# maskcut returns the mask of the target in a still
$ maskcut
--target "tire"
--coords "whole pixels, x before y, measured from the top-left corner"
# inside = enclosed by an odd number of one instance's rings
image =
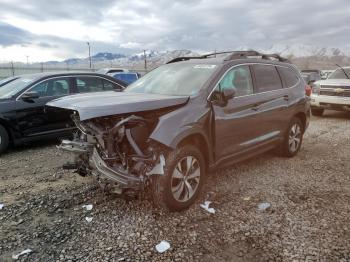
[[[0,154],[1,154],[6,151],[7,147],[8,149],[9,141],[9,136],[6,129],[1,125],[0,126]]]
[[[304,128],[302,123],[300,119],[296,117],[293,117],[290,123],[286,132],[284,140],[281,146],[281,152],[283,156],[288,157],[294,157],[299,151],[301,147],[303,138]]]
[[[166,158],[166,161],[164,171],[164,175],[157,175],[152,178],[151,186],[153,202],[158,207],[160,207],[170,211],[181,211],[187,209],[193,204],[200,193],[205,182],[206,173],[204,157],[197,147],[190,145],[186,145],[170,152]],[[190,163],[190,167],[188,170],[188,163]],[[192,192],[188,189],[192,188]]]
[[[311,108],[311,112],[313,116],[322,116],[324,112],[324,109],[321,109]]]

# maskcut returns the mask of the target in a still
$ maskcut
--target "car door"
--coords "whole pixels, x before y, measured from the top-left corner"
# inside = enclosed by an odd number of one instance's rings
[[[46,103],[54,99],[67,95],[71,93],[72,81],[71,77],[54,77],[56,78],[47,79],[35,84],[18,97],[16,103],[16,110],[17,126],[24,136],[33,136],[64,131],[67,130],[72,129],[72,123],[69,121],[71,112],[65,110],[52,108],[48,111],[45,107]],[[40,97],[31,99],[23,99],[25,92],[35,92]]]
[[[263,120],[260,127],[261,131],[260,135],[257,139],[258,143],[266,143],[270,141],[272,142],[282,137],[283,129],[285,126],[285,122],[288,121],[289,117],[287,113],[290,96],[288,89],[283,88],[282,81],[275,65],[271,64],[254,64],[252,67],[253,76],[255,87],[255,96],[258,102],[256,109],[259,114],[259,117]]]
[[[215,88],[210,99],[211,99],[215,116],[215,148],[217,160],[223,159],[233,155],[247,151],[253,146],[254,146],[254,140],[262,134],[261,127],[264,121],[259,115],[259,111],[256,109],[257,105],[260,101],[254,94],[253,82],[249,65],[242,65],[240,66],[236,66],[226,72]],[[227,88],[231,88],[235,88],[236,92],[235,96],[226,103],[220,102],[222,92]]]

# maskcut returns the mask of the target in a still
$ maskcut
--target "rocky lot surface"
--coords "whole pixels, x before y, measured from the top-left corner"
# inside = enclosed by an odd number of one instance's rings
[[[5,205],[0,211],[0,261],[12,261],[12,255],[29,248],[34,252],[19,257],[19,261],[350,261],[350,113],[326,113],[323,118],[313,118],[305,136],[301,152],[294,159],[285,159],[269,153],[212,174],[207,182],[206,191],[192,208],[182,213],[167,213],[152,207],[149,201],[140,199],[132,200],[104,194],[91,178],[82,178],[71,172],[63,171],[59,168],[70,156],[55,149],[54,142],[27,146],[14,149],[0,157],[0,203]],[[161,255],[154,248],[162,239],[168,241],[172,247]],[[216,214],[209,214],[198,205],[208,198],[216,210]],[[265,201],[272,206],[263,212],[258,209],[258,205]],[[81,207],[85,204],[93,204],[93,209],[89,211]],[[93,217],[89,224],[85,217]]]

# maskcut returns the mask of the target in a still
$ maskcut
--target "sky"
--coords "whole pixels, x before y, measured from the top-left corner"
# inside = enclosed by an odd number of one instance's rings
[[[305,44],[329,47],[350,48],[350,0],[320,0],[316,1],[294,0],[222,0],[218,1],[208,0],[117,0],[25,0],[0,0],[0,61],[21,61],[38,62],[88,56],[88,41],[91,47],[91,53],[106,52],[130,54],[146,49],[160,51],[182,49],[189,49],[193,51],[204,51],[236,49],[240,47],[257,48],[267,48],[276,44],[288,45]]]

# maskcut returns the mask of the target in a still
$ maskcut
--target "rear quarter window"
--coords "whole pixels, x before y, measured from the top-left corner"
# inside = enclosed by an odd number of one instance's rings
[[[293,86],[297,85],[300,80],[296,72],[293,70],[289,68],[283,67],[277,67],[282,79],[284,83],[284,86],[287,88],[293,87]]]
[[[272,91],[277,90],[282,88],[282,84],[281,79],[279,75],[275,66],[273,65],[263,65],[257,64],[259,65],[253,65],[253,70],[255,78],[256,86],[256,92],[258,93]]]

